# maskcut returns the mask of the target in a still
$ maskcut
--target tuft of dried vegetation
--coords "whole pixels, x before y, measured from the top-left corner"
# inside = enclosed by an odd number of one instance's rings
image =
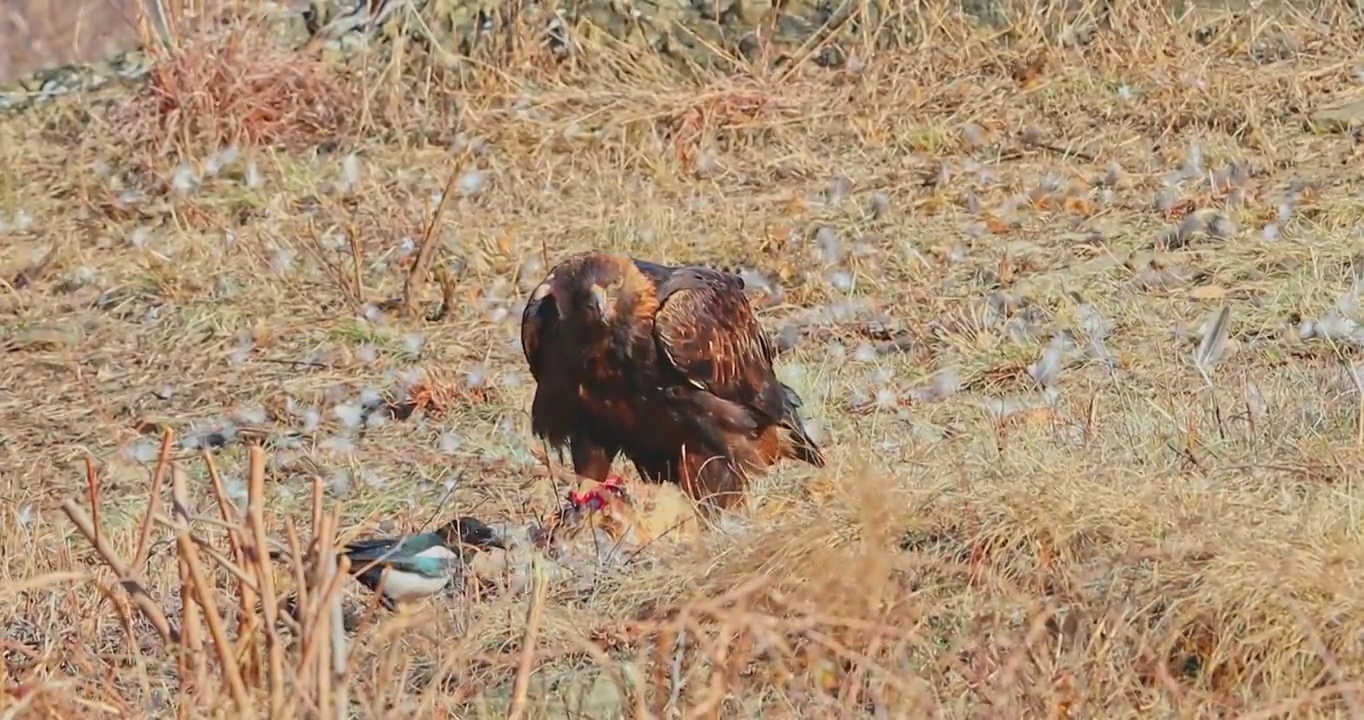
[[[315,53],[302,53],[291,47],[288,36],[262,30],[269,27],[269,14],[235,14],[220,30],[211,22],[157,42],[149,35],[146,39],[155,60],[146,82],[110,114],[110,124],[122,131],[121,144],[146,152],[162,154],[199,145],[218,147],[263,146],[297,151],[355,131],[357,118],[355,110],[363,104],[364,86],[347,79]]]
[[[1364,550],[1358,522],[1364,440],[1360,242],[1364,235],[1358,137],[1306,122],[1360,90],[1359,19],[1343,5],[1170,13],[1148,2],[1111,4],[1102,27],[1054,35],[1024,12],[1006,35],[969,25],[946,8],[904,8],[925,20],[903,47],[854,55],[835,68],[800,62],[681,77],[660,58],[606,46],[551,58],[530,34],[459,72],[437,71],[422,47],[341,63],[273,45],[248,17],[167,44],[146,88],[103,106],[73,98],[0,120],[0,305],[6,361],[0,371],[0,711],[12,716],[240,714],[244,716],[779,716],[1332,717],[1361,715]],[[743,275],[828,458],[827,469],[785,468],[755,485],[749,507],[698,532],[659,533],[623,549],[593,533],[558,554],[536,550],[536,537],[561,495],[525,419],[531,383],[518,347],[520,305],[551,261],[587,247],[728,267]],[[373,532],[412,531],[458,511],[499,525],[518,547],[429,603],[386,614],[335,565],[334,541]],[[306,564],[272,568],[265,548],[277,542]]]

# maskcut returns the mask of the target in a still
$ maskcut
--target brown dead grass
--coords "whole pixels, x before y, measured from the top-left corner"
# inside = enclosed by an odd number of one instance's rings
[[[336,75],[319,59],[293,51],[243,24],[230,28],[224,37],[196,38],[165,51],[160,62],[152,70],[147,83],[113,114],[111,121],[127,133],[126,144],[161,152],[170,147],[203,144],[213,147],[268,146],[292,150],[353,132],[356,108],[362,104],[363,88]]]
[[[438,81],[363,83],[321,91],[303,69],[272,86],[246,66],[223,103],[199,73],[228,54],[166,58],[161,87],[197,88],[194,123],[139,100],[84,121],[67,105],[0,123],[0,210],[8,356],[0,378],[3,662],[0,703],[38,717],[229,712],[231,695],[216,660],[190,694],[180,695],[177,662],[58,509],[64,498],[85,496],[84,458],[96,461],[102,531],[124,559],[134,555],[159,426],[212,445],[228,489],[244,486],[249,438],[271,444],[265,523],[278,539],[287,519],[306,526],[312,476],[330,483],[348,536],[384,518],[415,528],[436,508],[446,479],[464,473],[443,513],[527,520],[555,505],[524,420],[531,385],[517,343],[518,302],[554,257],[593,246],[667,261],[749,266],[769,275],[763,319],[791,348],[781,363],[825,437],[828,469],[787,468],[757,485],[748,515],[581,586],[548,581],[535,592],[433,602],[415,613],[379,618],[354,634],[343,684],[361,716],[573,715],[800,716],[1206,717],[1353,716],[1360,714],[1364,556],[1359,541],[1362,400],[1347,347],[1298,339],[1299,322],[1324,316],[1352,286],[1362,221],[1358,147],[1346,135],[1306,135],[1301,115],[1358,86],[1358,28],[1262,10],[1192,25],[1129,3],[1116,7],[1112,28],[1080,49],[1049,45],[1027,24],[1000,38],[945,19],[915,45],[836,70],[811,67],[683,82],[653,61],[615,62],[610,54],[551,70],[537,57],[494,71]],[[452,170],[456,192],[433,235],[449,302],[442,320],[402,319],[381,308],[399,296],[423,229]],[[423,411],[354,433],[343,427],[362,387],[386,392],[423,370]],[[249,115],[276,93],[340,104],[320,115],[356,119],[334,138],[317,138],[317,120],[286,112],[264,133]],[[148,593],[178,619],[182,578],[159,530],[145,571]],[[1201,323],[1224,303],[1232,308],[1227,347],[1205,376],[1192,363]],[[1113,361],[1045,350],[1054,333],[1094,334],[1093,312],[1112,325],[1104,345]],[[190,479],[192,514],[217,516],[197,448],[172,453]],[[1055,362],[1059,382],[1044,404],[1028,370],[1040,357]],[[129,128],[177,122],[161,147],[130,141]],[[585,696],[618,683],[627,691],[606,710],[579,707]],[[1226,216],[1163,239],[1192,209]],[[231,629],[236,583],[216,572]],[[318,685],[289,679],[295,699],[320,702]],[[225,548],[218,529],[196,520],[195,531]],[[235,429],[212,435],[205,423],[232,416]],[[1166,178],[1197,155],[1197,167],[1176,182]],[[265,680],[246,690],[264,708]]]

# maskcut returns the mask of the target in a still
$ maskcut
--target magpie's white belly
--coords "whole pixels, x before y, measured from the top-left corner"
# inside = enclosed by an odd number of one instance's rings
[[[383,584],[385,594],[395,601],[414,600],[429,596],[443,589],[449,583],[450,575],[448,571],[435,578],[416,573],[401,572],[390,568],[385,573]],[[457,555],[447,547],[439,545],[418,554],[418,557],[428,558],[433,557],[438,558],[447,564],[457,559]]]
[[[450,579],[449,574],[444,574],[437,578],[433,578],[418,574],[401,572],[390,569],[385,572],[383,583],[384,593],[394,600],[401,601],[414,600],[429,596],[442,590],[448,583]]]

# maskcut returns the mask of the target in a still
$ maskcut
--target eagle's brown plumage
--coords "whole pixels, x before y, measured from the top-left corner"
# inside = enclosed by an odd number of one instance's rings
[[[800,422],[800,397],[775,377],[771,342],[756,321],[739,276],[702,267],[669,267],[620,255],[587,253],[569,257],[553,268],[528,301],[522,317],[522,347],[537,384],[532,409],[532,431],[558,449],[569,449],[576,474],[603,482],[616,455],[625,454],[647,480],[677,482],[695,497],[728,507],[740,500],[749,474],[763,471],[781,458],[797,459],[822,468],[825,459]]]

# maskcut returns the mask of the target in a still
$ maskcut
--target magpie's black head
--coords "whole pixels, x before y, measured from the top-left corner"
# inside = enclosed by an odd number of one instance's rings
[[[496,548],[505,549],[505,543],[497,532],[485,523],[473,517],[460,517],[453,520],[443,527],[441,531],[447,542],[452,545],[459,544],[478,549]]]

